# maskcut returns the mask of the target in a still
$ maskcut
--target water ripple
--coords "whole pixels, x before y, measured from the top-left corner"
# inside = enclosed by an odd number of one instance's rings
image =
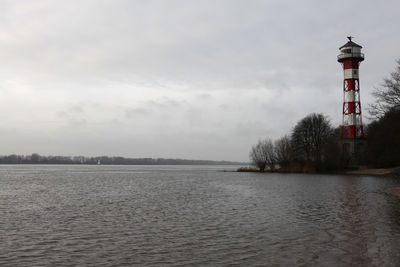
[[[400,266],[400,198],[387,192],[388,188],[399,186],[400,180],[388,178],[306,175],[217,172],[215,168],[152,166],[0,166],[0,266],[181,266],[196,265],[219,266]]]

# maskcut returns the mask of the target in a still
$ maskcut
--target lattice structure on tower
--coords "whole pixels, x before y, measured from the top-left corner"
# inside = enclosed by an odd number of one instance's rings
[[[348,37],[349,41],[339,48],[340,52],[337,59],[342,65],[344,74],[343,87],[343,104],[342,113],[343,115],[341,129],[341,138],[344,144],[348,144],[349,148],[348,149],[350,153],[355,154],[357,153],[357,140],[363,140],[365,137],[362,121],[362,117],[360,95],[359,66],[364,59],[364,55],[361,51],[362,47],[352,41],[352,37]]]

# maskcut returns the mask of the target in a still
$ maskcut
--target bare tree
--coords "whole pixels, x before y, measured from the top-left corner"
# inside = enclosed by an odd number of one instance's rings
[[[272,141],[270,140],[272,139],[267,139],[264,148],[267,161],[267,166],[269,167],[270,171],[274,171],[275,170],[276,160],[276,156],[274,146]]]
[[[293,155],[291,141],[290,136],[286,135],[285,136],[279,139],[275,142],[275,152],[277,164],[283,169],[288,168],[292,160],[292,153]]]
[[[318,165],[321,161],[322,150],[324,145],[328,142],[330,136],[332,131],[332,128],[328,119],[322,114],[318,114],[314,113],[307,116],[298,122],[294,128],[292,134],[292,143],[294,150],[296,159],[300,161],[304,161]]]
[[[261,172],[265,170],[267,164],[266,159],[264,155],[262,146],[263,146],[262,142],[260,139],[257,144],[253,146],[250,152],[249,156],[252,164],[258,168]]]
[[[276,158],[274,148],[274,146],[271,140],[272,139],[266,139],[264,140],[259,140],[257,144],[253,146],[250,152],[250,159],[253,165],[255,165],[260,171],[264,171],[268,166],[271,171],[274,171],[276,163]]]
[[[381,118],[389,111],[393,109],[398,110],[400,107],[400,58],[397,62],[397,66],[395,71],[391,73],[390,78],[385,78],[381,88],[376,88],[372,94],[376,99],[376,103],[369,105],[369,113],[372,117],[377,118]]]

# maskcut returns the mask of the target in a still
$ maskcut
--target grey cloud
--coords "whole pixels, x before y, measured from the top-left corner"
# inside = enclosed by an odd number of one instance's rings
[[[165,97],[161,98],[149,101],[144,104],[146,105],[158,108],[176,108],[184,105],[185,103],[185,101],[183,101],[172,99],[168,97]]]
[[[29,153],[34,152],[56,154],[70,153],[83,154],[121,154],[127,156],[160,156],[246,160],[250,145],[265,134],[275,139],[288,132],[296,121],[311,112],[323,112],[330,116],[335,124],[340,122],[342,94],[340,65],[335,61],[339,46],[343,44],[348,33],[354,35],[356,42],[364,46],[366,59],[361,66],[361,97],[364,107],[373,100],[369,93],[394,68],[399,39],[397,34],[399,2],[392,0],[382,3],[361,0],[328,2],[315,0],[299,1],[182,0],[84,1],[3,1],[0,11],[0,74],[0,113],[9,115],[1,120],[4,128],[13,129],[14,133],[4,132],[1,145],[5,153]],[[42,132],[46,132],[48,142],[43,141]]]
[[[151,113],[151,111],[150,109],[142,108],[127,108],[129,109],[125,109],[125,116],[128,118],[133,118],[137,116],[149,115],[147,114]]]
[[[197,96],[199,99],[206,100],[210,100],[212,97],[212,95],[207,93],[199,93],[201,94],[197,94]]]

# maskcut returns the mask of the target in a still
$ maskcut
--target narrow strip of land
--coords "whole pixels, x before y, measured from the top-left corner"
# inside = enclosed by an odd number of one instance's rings
[[[398,168],[387,168],[381,169],[383,168],[378,169],[374,169],[364,168],[355,170],[347,171],[346,170],[346,174],[350,174],[367,175],[386,175],[394,173],[399,173],[400,171],[400,167],[396,167]]]
[[[396,195],[400,196],[400,187],[398,187],[390,189],[390,192]]]

